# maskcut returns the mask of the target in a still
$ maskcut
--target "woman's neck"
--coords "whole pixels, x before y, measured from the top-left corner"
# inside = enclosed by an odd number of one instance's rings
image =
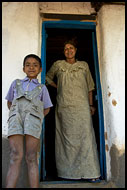
[[[74,64],[76,62],[75,58],[71,59],[66,59],[67,62],[71,64]]]

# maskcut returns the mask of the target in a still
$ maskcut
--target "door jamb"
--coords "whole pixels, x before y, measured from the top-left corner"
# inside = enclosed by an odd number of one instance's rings
[[[41,83],[44,84],[45,84],[46,66],[46,42],[46,29],[49,28],[62,28],[86,29],[91,29],[92,31],[92,38],[93,44],[94,58],[95,74],[96,78],[97,94],[98,105],[99,117],[99,123],[100,141],[100,166],[102,179],[106,179],[106,158],[105,147],[104,128],[103,112],[102,95],[101,88],[99,71],[98,54],[97,50],[96,31],[96,23],[94,22],[89,22],[73,21],[69,21],[63,20],[61,21],[44,21],[42,24],[42,40],[41,55],[42,65],[43,71],[41,75]],[[39,174],[41,178],[41,166],[43,165],[42,172],[42,179],[44,180],[46,175],[45,166],[45,134],[45,120],[44,120],[42,128],[41,139],[41,149],[39,163]],[[41,159],[41,158],[43,152],[43,159]],[[41,162],[41,160],[43,160],[43,164]]]

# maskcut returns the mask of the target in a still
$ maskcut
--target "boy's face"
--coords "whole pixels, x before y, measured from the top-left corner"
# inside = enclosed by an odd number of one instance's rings
[[[25,62],[25,67],[24,65],[23,70],[26,74],[28,78],[33,79],[37,78],[38,75],[41,71],[42,73],[42,67],[41,69],[40,64],[35,58],[29,57],[31,58],[27,58]]]

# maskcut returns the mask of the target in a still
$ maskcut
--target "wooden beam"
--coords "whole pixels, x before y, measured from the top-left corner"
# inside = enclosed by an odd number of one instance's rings
[[[61,21],[63,19],[59,19],[47,18],[42,18],[42,21]],[[94,20],[87,20],[83,19],[85,20],[79,20],[82,22],[95,22],[96,23],[98,21]]]

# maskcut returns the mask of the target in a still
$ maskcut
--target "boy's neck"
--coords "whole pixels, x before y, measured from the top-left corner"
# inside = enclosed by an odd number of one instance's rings
[[[31,81],[33,79],[38,79],[36,78],[29,78],[29,77],[27,78]]]

